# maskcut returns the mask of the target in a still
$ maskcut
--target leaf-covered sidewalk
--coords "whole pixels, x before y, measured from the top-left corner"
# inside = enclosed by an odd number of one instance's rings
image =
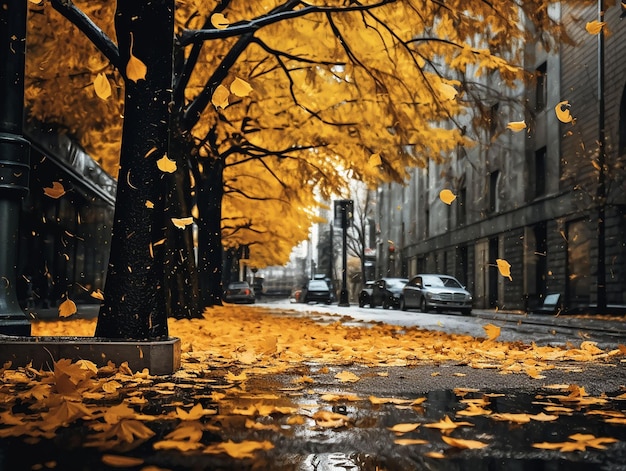
[[[143,469],[306,469],[307,459],[330,460],[337,452],[358,469],[408,469],[427,459],[435,467],[444,460],[486,459],[508,447],[510,457],[552,460],[605,460],[613,453],[622,454],[626,425],[624,382],[624,346],[608,352],[585,340],[568,348],[498,342],[499,328],[488,325],[483,339],[380,324],[359,327],[323,322],[284,311],[276,312],[257,307],[226,306],[209,310],[201,320],[171,320],[170,334],[183,340],[183,368],[172,376],[154,378],[148,371],[132,372],[124,365],[96,366],[88,362],[51,358],[49,371],[4,366],[1,372],[0,407],[0,455],[11,463],[19,451],[29,468],[65,467],[69,458],[86,463],[84,469],[108,469],[112,466]],[[33,335],[93,335],[95,320],[73,319],[33,324]],[[505,438],[522,432],[523,437],[511,445]]]

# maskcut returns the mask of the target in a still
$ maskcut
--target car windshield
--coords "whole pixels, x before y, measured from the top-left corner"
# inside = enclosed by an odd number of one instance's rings
[[[310,281],[308,287],[309,290],[328,290],[328,286],[325,281],[319,280],[313,280],[315,281]]]
[[[423,282],[424,286],[439,287],[462,288],[460,284],[456,279],[449,277],[444,277],[434,276],[423,276]]]

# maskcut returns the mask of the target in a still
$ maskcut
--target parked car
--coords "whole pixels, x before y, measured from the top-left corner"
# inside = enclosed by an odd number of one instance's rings
[[[330,287],[324,280],[318,279],[309,280],[306,286],[301,290],[300,298],[303,303],[317,302],[322,303],[331,304],[333,298]]]
[[[458,310],[464,315],[470,315],[472,307],[473,298],[470,292],[453,276],[440,274],[420,274],[411,278],[403,288],[400,300],[400,310],[406,310],[412,308],[418,308],[423,312],[427,312],[432,309],[439,311],[444,310]]]
[[[230,283],[224,293],[224,301],[230,303],[251,304],[255,303],[255,294],[254,289],[250,286],[248,282],[244,281],[239,281]]]
[[[400,297],[404,286],[409,280],[405,278],[400,278],[386,277],[375,281],[372,290],[369,303],[370,307],[382,306],[384,309],[393,308],[398,308],[400,305]]]
[[[370,299],[372,294],[373,288],[375,281],[367,281],[362,289],[359,294],[358,299],[359,307],[364,307],[370,304]]]

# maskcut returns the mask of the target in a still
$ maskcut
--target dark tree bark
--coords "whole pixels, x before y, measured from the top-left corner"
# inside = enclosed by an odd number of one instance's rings
[[[127,64],[132,54],[148,67],[145,79],[132,80],[127,77],[125,67],[121,71],[125,79],[125,110],[116,205],[109,265],[105,289],[105,299],[101,308],[95,335],[110,338],[137,339],[157,339],[168,337],[165,279],[166,228],[171,222],[166,220],[167,178],[157,165],[157,161],[167,153],[170,116],[168,108],[172,92],[172,61],[174,0],[134,0],[117,2],[116,27],[121,64]]]
[[[200,215],[198,223],[198,281],[201,307],[204,308],[222,304],[222,273],[223,255],[221,235],[222,204],[223,190],[223,171],[224,167],[222,159],[217,158],[210,164],[205,164],[203,173],[197,175],[198,208]]]

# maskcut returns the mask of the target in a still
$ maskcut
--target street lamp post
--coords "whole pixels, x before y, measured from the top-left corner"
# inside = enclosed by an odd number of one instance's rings
[[[334,206],[335,225],[339,225],[342,229],[342,283],[338,306],[350,307],[347,286],[347,229],[352,225],[353,207],[353,200],[337,200]]]
[[[3,3],[0,12],[0,205],[0,334],[30,336],[30,324],[18,303],[16,291],[17,272],[16,265],[21,204],[23,197],[28,193],[30,165],[30,144],[23,136],[25,47],[26,39],[27,3],[22,0],[8,0]]]
[[[604,27],[598,35],[598,54],[597,52],[598,64],[597,78],[598,86],[598,125],[599,129],[598,136],[598,174],[597,199],[598,209],[597,232],[598,246],[597,279],[597,309],[599,313],[605,311],[607,306],[606,291],[606,267],[605,260],[606,256],[605,237],[605,224],[606,186],[605,167],[606,163],[605,132],[604,73]],[[598,0],[598,22],[604,23],[604,0]]]

